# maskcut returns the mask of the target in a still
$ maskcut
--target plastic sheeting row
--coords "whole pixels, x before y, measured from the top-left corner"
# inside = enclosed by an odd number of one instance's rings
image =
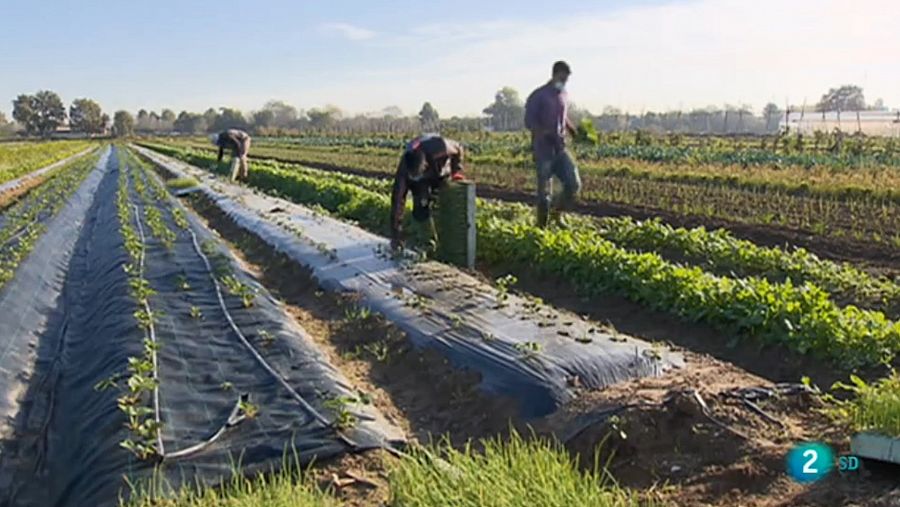
[[[158,406],[161,422],[162,457],[154,461],[139,460],[120,445],[131,436],[116,402],[122,388],[97,389],[104,381],[127,371],[129,358],[142,357],[145,334],[133,316],[138,309],[125,267],[130,261],[120,230],[116,201],[120,170],[117,157],[107,154],[55,220],[0,297],[1,373],[0,388],[8,427],[0,454],[0,504],[48,506],[116,505],[125,485],[123,475],[139,483],[159,474],[172,486],[198,482],[213,483],[229,475],[238,463],[244,472],[279,467],[285,458],[305,464],[350,452],[398,444],[403,436],[371,407],[346,401],[353,423],[340,428],[328,400],[353,400],[355,391],[260,284],[240,268],[227,249],[187,212],[189,228],[183,231],[174,224],[167,207],[180,205],[172,199],[148,203],[129,190],[135,225],[146,233],[144,276],[156,293],[148,300],[158,318],[154,327],[158,345]],[[151,236],[146,208],[156,207],[177,237],[170,249]],[[213,272],[211,262],[256,294],[250,306],[219,287],[221,272]],[[233,417],[241,402],[252,404],[255,413],[249,417]]]
[[[595,389],[633,378],[658,375],[684,362],[680,355],[636,339],[612,335],[575,316],[562,313],[542,303],[498,290],[458,269],[434,262],[411,262],[390,256],[387,240],[351,225],[290,202],[217,180],[210,173],[139,146],[139,152],[177,177],[190,176],[202,182],[194,193],[214,204],[233,222],[311,271],[324,289],[357,296],[363,305],[383,315],[405,332],[416,346],[436,348],[458,367],[472,369],[481,374],[481,386],[486,392],[518,400],[522,417],[535,417],[550,413],[575,397],[577,387]]]

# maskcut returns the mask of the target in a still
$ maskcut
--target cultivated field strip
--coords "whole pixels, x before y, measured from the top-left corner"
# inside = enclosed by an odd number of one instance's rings
[[[848,161],[831,168],[768,168],[737,166],[727,171],[719,164],[706,168],[690,161],[680,165],[658,165],[624,159],[608,165],[596,166],[586,160],[582,172],[583,211],[599,213],[608,203],[681,216],[723,220],[759,226],[777,226],[799,233],[823,236],[859,243],[872,242],[885,246],[900,245],[900,193],[890,187],[897,179],[897,170],[889,165],[871,169],[855,168]],[[301,145],[263,141],[253,152],[259,158],[381,177],[391,177],[395,168],[397,153],[384,149]],[[527,156],[502,154],[502,148],[497,155],[470,155],[469,175],[479,183],[484,191],[493,191],[511,198],[531,200],[535,187],[532,164]],[[205,145],[177,140],[170,145],[192,148],[202,153],[210,150]],[[514,165],[509,160],[521,160]]]
[[[35,364],[39,359],[40,336],[48,327],[52,308],[61,290],[61,281],[73,254],[77,233],[85,223],[87,210],[93,200],[92,196],[105,170],[109,153],[105,152],[98,161],[94,158],[78,162],[79,166],[60,174],[0,216],[0,261],[2,268],[0,275],[0,440],[13,436],[12,421],[26,399],[22,399],[27,383],[36,380],[33,376]],[[39,252],[34,255],[27,255],[33,251]]]
[[[246,472],[281,466],[286,455],[301,464],[359,450],[394,445],[402,437],[372,408],[356,400],[354,390],[264,289],[239,267],[224,246],[169,197],[156,178],[114,153],[93,173],[76,213],[86,225],[74,231],[54,227],[45,238],[65,238],[75,245],[71,261],[45,273],[54,278],[57,298],[48,297],[39,308],[45,314],[43,327],[32,329],[33,321],[1,320],[20,323],[19,342],[30,336],[36,370],[27,383],[23,401],[11,414],[12,427],[3,443],[0,498],[15,505],[57,506],[114,505],[126,486],[122,477],[141,482],[157,475],[176,487],[183,480],[213,482],[229,475],[238,460]],[[28,260],[50,258],[49,252],[38,250]]]
[[[79,152],[34,171],[0,184],[0,195],[13,191],[25,185],[31,180],[39,179],[45,176],[49,173],[74,161],[96,150],[96,147],[88,147]]]
[[[729,343],[748,337],[784,345],[801,354],[816,354],[849,368],[876,364],[895,357],[900,349],[900,323],[890,321],[882,312],[862,310],[853,305],[842,306],[825,290],[811,283],[775,282],[759,277],[735,278],[713,274],[702,269],[667,260],[655,252],[639,252],[616,245],[594,228],[574,228],[566,230],[543,230],[535,228],[522,205],[481,201],[477,215],[479,258],[489,264],[520,267],[532,273],[555,276],[572,285],[585,298],[614,292],[658,310],[670,312],[685,320],[706,322],[730,333]],[[325,172],[275,164],[257,163],[250,177],[250,184],[266,191],[288,196],[296,202],[320,206],[339,217],[356,221],[371,231],[386,234],[389,205],[388,194],[377,187],[385,185],[384,181],[345,175],[332,178]],[[209,165],[213,159],[194,152],[163,148],[192,162]]]
[[[197,195],[215,205],[238,226],[254,234],[301,265],[309,268],[322,286],[331,291],[356,295],[363,305],[380,314],[406,332],[416,346],[437,349],[458,366],[480,372],[485,391],[519,400],[523,415],[530,417],[547,414],[573,398],[575,386],[598,388],[632,378],[659,374],[680,361],[678,355],[638,340],[614,336],[574,316],[562,314],[546,305],[495,289],[455,269],[432,262],[406,262],[392,259],[383,238],[288,202],[208,180],[208,174],[141,148],[140,152],[179,176],[187,175],[209,181]],[[275,217],[267,212],[275,208],[282,210]]]
[[[809,282],[829,292],[835,301],[843,305],[851,304],[864,308],[883,311],[892,317],[897,317],[900,310],[900,283],[884,277],[874,276],[850,264],[825,260],[801,248],[764,247],[736,237],[725,230],[708,230],[702,227],[691,228],[673,227],[657,219],[640,221],[627,217],[596,217],[569,215],[570,225],[587,230],[594,230],[602,237],[622,247],[642,252],[657,252],[674,262],[700,267],[715,274],[737,278],[753,276],[766,278],[778,284],[790,278],[795,284]],[[289,165],[260,162],[266,170],[254,175],[254,181],[263,186],[284,185],[285,176],[294,173],[355,186],[385,194],[390,192],[391,180],[308,168],[294,164]],[[526,220],[532,213],[530,209],[510,205],[505,208],[510,219]],[[208,159],[182,152],[178,156],[198,163],[208,163]],[[490,204],[490,200],[479,200],[479,206],[484,207]]]
[[[21,184],[24,180],[38,176],[43,172],[42,168],[54,167],[60,162],[65,163],[83,155],[93,149],[90,142],[82,140],[75,141],[62,141],[51,143],[20,142],[0,144],[0,188],[0,195]]]

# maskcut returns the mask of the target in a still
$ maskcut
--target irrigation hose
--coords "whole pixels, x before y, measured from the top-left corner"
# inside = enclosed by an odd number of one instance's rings
[[[245,346],[251,353],[260,365],[286,389],[297,402],[318,421],[327,427],[333,428],[339,439],[346,445],[353,449],[360,449],[360,445],[337,429],[336,423],[330,421],[309,404],[257,351],[235,323],[226,305],[219,282],[214,275],[214,271],[208,257],[203,252],[199,244],[196,233],[189,227],[187,231],[191,234],[192,244],[195,252],[203,261],[208,274],[215,288],[219,305],[231,328]],[[394,455],[403,457],[408,456],[401,451],[390,446],[381,447]],[[158,165],[160,162],[150,157]]]
[[[162,424],[160,411],[159,392],[160,379],[158,365],[158,344],[152,317],[152,312],[146,297],[143,302],[144,308],[148,316],[148,332],[152,342],[155,346],[152,354],[153,374],[156,381],[153,394],[154,411],[154,415],[156,423],[157,445],[157,451],[160,457],[165,457],[165,453],[162,435]],[[139,262],[139,275],[143,280],[146,246],[146,238],[143,229],[138,206],[132,203],[132,206],[135,213],[135,219],[141,241],[141,252]]]
[[[213,435],[202,441],[190,447],[161,456],[161,460],[173,460],[183,458],[198,453],[214,443],[229,429],[237,425],[246,419],[246,415],[241,413],[241,403],[250,397],[245,394],[240,396],[226,420]]]
[[[352,448],[360,448],[358,444],[337,430],[336,425],[323,416],[302,397],[259,353],[246,338],[234,321],[224,300],[219,282],[215,278],[211,264],[208,258],[202,251],[198,243],[196,234],[190,227],[188,231],[191,236],[194,250],[204,263],[210,278],[214,285],[219,305],[233,331],[262,367],[282,385],[303,408],[312,414],[314,418],[327,427],[334,428],[337,435],[344,443]]]

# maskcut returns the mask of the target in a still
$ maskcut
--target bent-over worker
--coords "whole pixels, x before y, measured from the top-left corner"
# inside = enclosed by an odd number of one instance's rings
[[[217,162],[221,162],[226,148],[232,150],[232,162],[231,179],[234,181],[246,181],[248,177],[248,155],[251,142],[251,137],[246,132],[236,129],[229,129],[217,134],[210,135],[210,140],[219,148]]]
[[[413,218],[422,223],[430,218],[432,203],[442,185],[447,179],[462,180],[464,148],[457,142],[432,133],[415,138],[407,144],[398,166],[393,185],[390,222],[392,235],[391,242],[392,249],[402,245],[402,224],[407,194],[411,193],[413,197]]]
[[[533,91],[526,101],[525,110],[525,124],[532,134],[532,148],[537,170],[537,223],[539,227],[545,227],[551,214],[556,222],[561,223],[560,211],[572,206],[581,187],[581,182],[577,166],[565,146],[565,135],[567,131],[574,136],[577,131],[567,115],[567,94],[564,88],[571,73],[567,62],[559,61],[552,66],[552,76],[549,82]],[[563,186],[563,191],[557,200],[552,198],[552,177],[557,176]]]

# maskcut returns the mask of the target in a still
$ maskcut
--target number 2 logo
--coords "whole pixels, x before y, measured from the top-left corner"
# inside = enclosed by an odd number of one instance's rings
[[[808,442],[795,445],[788,454],[786,460],[787,473],[791,478],[800,483],[809,483],[818,481],[828,475],[834,467],[835,458],[832,449],[824,443],[818,442]]]
[[[802,455],[803,457],[808,459],[803,466],[802,471],[805,474],[815,475],[819,473],[818,469],[813,467],[818,459],[818,454],[816,450],[812,449],[807,449],[809,450],[804,451]]]

